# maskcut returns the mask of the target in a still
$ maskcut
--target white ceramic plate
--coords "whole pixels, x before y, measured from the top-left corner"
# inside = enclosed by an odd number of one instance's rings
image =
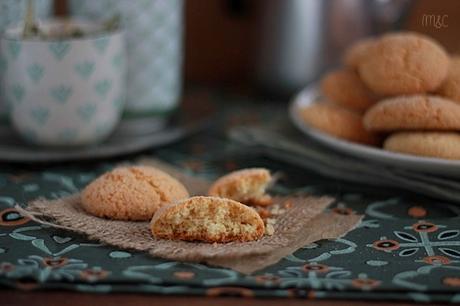
[[[303,90],[295,96],[290,105],[289,110],[290,117],[295,126],[308,136],[328,147],[355,157],[369,160],[383,164],[400,168],[414,170],[421,172],[449,177],[456,177],[460,178],[460,161],[456,161],[436,158],[424,157],[420,157],[411,155],[396,153],[365,145],[354,143],[334,137],[308,126],[299,115],[299,109],[307,106],[315,102],[321,96],[317,84],[313,84]]]

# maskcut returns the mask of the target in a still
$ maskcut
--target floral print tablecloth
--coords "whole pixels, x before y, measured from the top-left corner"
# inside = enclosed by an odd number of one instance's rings
[[[210,267],[199,264],[173,262],[150,257],[145,254],[102,245],[95,241],[89,241],[82,236],[36,223],[20,216],[14,207],[17,202],[22,205],[38,197],[57,198],[77,192],[99,174],[127,159],[69,165],[39,166],[26,166],[2,165],[0,172],[0,282],[4,288],[14,288],[26,290],[53,289],[66,289],[89,292],[146,292],[158,294],[207,295],[234,295],[248,297],[276,297],[413,300],[423,302],[433,301],[460,302],[460,207],[424,198],[398,190],[385,190],[341,183],[288,165],[270,160],[228,142],[224,136],[223,129],[234,125],[266,122],[264,112],[241,111],[237,103],[233,103],[220,129],[201,133],[175,145],[144,153],[170,162],[192,173],[210,178],[241,167],[262,166],[287,174],[274,189],[281,193],[296,191],[334,195],[337,199],[332,208],[342,214],[362,213],[366,216],[359,227],[342,238],[332,241],[321,241],[304,247],[276,264],[247,277],[231,270]],[[139,156],[127,158],[132,161]]]

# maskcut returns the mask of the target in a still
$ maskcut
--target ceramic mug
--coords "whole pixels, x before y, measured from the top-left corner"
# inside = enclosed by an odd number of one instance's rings
[[[19,27],[7,30],[2,38],[1,51],[2,58],[6,59],[6,68],[4,90],[10,110],[10,120],[21,136],[31,143],[45,145],[84,145],[98,142],[109,136],[119,121],[125,100],[125,59],[124,34],[120,31],[90,35],[78,38],[67,38],[56,40],[21,39]],[[98,26],[87,22],[75,21],[78,26],[86,32],[98,31]],[[48,27],[59,28],[63,21],[55,20],[42,25],[44,29]]]
[[[71,15],[94,20],[104,20],[109,19],[118,14],[122,16],[122,22],[126,29],[128,70],[127,91],[127,102],[124,115],[131,118],[145,117],[152,123],[155,119],[159,122],[169,116],[179,105],[182,82],[181,72],[182,68],[182,58],[183,14],[184,0],[144,0],[140,1],[98,0],[71,0],[70,5]]]
[[[26,11],[27,1],[25,0],[0,0],[0,35],[7,28],[11,26],[19,23],[23,21],[25,12]],[[52,11],[52,6],[51,0],[34,0],[34,4],[36,16],[39,19],[47,18]],[[5,102],[0,87],[0,122],[3,122],[7,120],[8,110]],[[6,64],[4,59],[0,56],[0,83],[3,83],[3,77],[4,71]]]

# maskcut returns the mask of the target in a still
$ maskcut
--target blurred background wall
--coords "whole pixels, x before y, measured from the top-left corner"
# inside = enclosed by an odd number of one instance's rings
[[[185,61],[185,82],[217,86],[239,88],[251,88],[253,84],[254,58],[256,45],[259,37],[257,22],[264,4],[264,0],[204,0],[194,1],[186,0]],[[458,38],[460,27],[460,0],[444,0],[440,1],[428,0],[414,0],[401,28],[426,33],[438,40],[452,53],[460,53],[460,42]],[[437,27],[423,23],[423,15],[430,15],[447,16],[445,26]],[[61,15],[66,13],[65,0],[56,0],[56,12]]]

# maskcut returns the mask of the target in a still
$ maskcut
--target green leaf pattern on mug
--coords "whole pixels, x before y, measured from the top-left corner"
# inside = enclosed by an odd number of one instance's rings
[[[96,82],[95,86],[95,90],[98,95],[102,97],[104,97],[107,95],[111,88],[112,84],[111,80],[108,79],[104,79],[97,82]]]
[[[63,85],[59,85],[50,89],[50,96],[57,102],[64,105],[72,94],[72,87]]]
[[[117,53],[114,57],[112,64],[116,67],[124,65],[129,67],[127,82],[127,101],[125,107],[128,112],[140,115],[144,112],[166,112],[175,108],[178,104],[182,86],[181,73],[183,51],[182,35],[183,29],[182,7],[186,1],[168,0],[147,0],[127,1],[105,0],[68,0],[75,16],[105,19],[119,13],[126,32],[127,44],[125,63],[118,62]],[[139,46],[132,46],[133,42],[137,42]]]
[[[39,52],[43,55],[43,61],[39,59],[21,58],[30,53],[25,43],[14,41],[8,41],[3,47],[0,54],[0,74],[14,68],[16,77],[12,78],[5,83],[6,95],[5,99],[11,107],[10,114],[16,114],[17,118],[22,122],[18,129],[25,139],[33,143],[41,143],[46,142],[50,139],[56,143],[78,143],[88,138],[89,130],[93,138],[101,138],[107,135],[113,128],[123,109],[125,94],[121,78],[124,74],[124,55],[123,44],[119,43],[119,38],[113,41],[111,37],[102,37],[96,39],[92,39],[82,46],[70,41],[59,41],[45,42]],[[55,76],[57,70],[60,74],[62,64],[66,67],[62,76]],[[79,54],[80,47],[90,51]],[[68,120],[58,121],[62,116],[68,116]]]
[[[75,70],[80,77],[85,80],[87,80],[92,74],[95,68],[95,64],[93,62],[89,61],[82,61],[84,62],[77,63],[75,66]]]
[[[40,81],[44,74],[44,68],[42,65],[35,63],[34,63],[27,68],[27,73],[30,78],[34,83],[38,83]]]
[[[49,109],[46,108],[42,106],[37,106],[31,110],[30,115],[33,121],[37,123],[40,127],[41,126],[45,125],[49,117]]]
[[[49,43],[49,49],[56,60],[62,60],[70,50],[70,47],[71,49],[70,43],[62,41],[55,41],[57,42],[53,42]]]
[[[11,91],[14,98],[16,102],[21,102],[26,94],[24,86],[23,86],[20,84],[16,84],[12,86]]]
[[[78,106],[77,112],[79,116],[83,121],[87,123],[90,122],[94,115],[96,110],[96,104],[88,103],[84,105],[79,107]]]

